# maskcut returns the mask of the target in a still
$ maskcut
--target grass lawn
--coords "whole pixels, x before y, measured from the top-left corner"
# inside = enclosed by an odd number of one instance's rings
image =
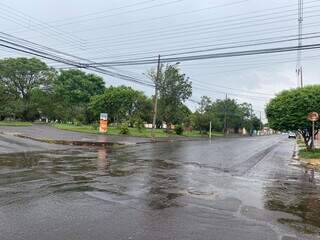
[[[0,126],[14,126],[19,127],[28,126],[32,126],[32,123],[28,122],[11,121],[10,121],[0,121]]]
[[[97,134],[99,133],[98,128],[97,130],[95,126],[89,125],[82,125],[78,126],[70,124],[54,124],[53,126],[59,129],[64,130],[80,132],[89,133],[93,133]],[[137,128],[129,128],[129,136],[144,137],[151,137],[151,129],[143,129],[139,131]],[[175,133],[173,134],[168,134],[163,130],[165,129],[156,129],[155,132],[155,136],[158,137],[167,137],[176,135]],[[107,135],[121,135],[119,129],[114,127],[109,127],[108,130]],[[183,136],[192,137],[201,137],[202,135],[197,131],[193,131],[191,132],[184,132]]]
[[[306,149],[300,149],[299,154],[300,157],[306,159],[320,159],[320,149],[316,149],[313,151],[309,150],[309,151]]]

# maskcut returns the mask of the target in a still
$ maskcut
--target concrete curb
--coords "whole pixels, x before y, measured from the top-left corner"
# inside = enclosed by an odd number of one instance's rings
[[[35,141],[42,142],[50,144],[70,145],[75,146],[95,146],[102,147],[120,145],[135,145],[135,143],[121,142],[106,142],[108,141],[102,142],[87,141],[69,140],[60,140],[48,139],[44,139],[36,138],[24,135],[17,133],[10,133],[0,132],[1,134],[5,135],[9,135],[21,138],[28,139]]]
[[[6,132],[0,132],[0,134],[13,136],[21,138],[28,139],[35,141],[42,142],[50,144],[58,144],[62,145],[79,146],[94,146],[98,147],[115,146],[126,146],[143,144],[164,143],[182,142],[187,141],[202,141],[206,139],[150,139],[149,141],[135,142],[113,141],[96,141],[74,140],[60,140],[50,139],[36,138],[18,133]]]
[[[291,157],[295,160],[299,160],[300,159],[299,156],[299,148],[297,143],[296,142],[294,146],[293,157]]]

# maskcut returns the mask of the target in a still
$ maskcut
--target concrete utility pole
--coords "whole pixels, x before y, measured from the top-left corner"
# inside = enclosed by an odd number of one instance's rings
[[[260,116],[260,131],[264,130],[263,129],[262,116],[261,110],[260,112],[259,110]]]
[[[209,137],[211,140],[212,136],[212,123],[210,120],[209,131]]]
[[[228,97],[226,93],[225,105],[224,108],[224,135],[227,135],[227,103]]]
[[[301,47],[302,45],[302,36],[303,18],[303,0],[298,0],[298,47]],[[296,69],[297,79],[297,83],[298,87],[303,87],[303,72],[301,62],[301,58],[302,54],[301,50],[298,50],[297,53],[297,64]]]
[[[253,124],[252,126],[253,112],[252,106],[250,103],[250,117],[251,123],[250,136],[254,135],[253,134]]]
[[[155,138],[155,132],[156,124],[157,112],[158,94],[158,86],[160,75],[161,68],[160,55],[158,57],[157,71],[156,74],[155,84],[155,88],[154,105],[153,117],[152,130],[152,138]]]

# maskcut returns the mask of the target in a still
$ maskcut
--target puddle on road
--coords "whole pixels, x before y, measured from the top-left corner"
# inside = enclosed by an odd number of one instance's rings
[[[185,205],[179,198],[194,198],[213,203],[218,195],[214,186],[221,184],[220,175],[216,174],[218,167],[204,165],[192,167],[189,160],[184,161],[175,157],[160,159],[163,149],[150,150],[144,153],[132,147],[115,151],[111,148],[66,150],[42,153],[0,155],[0,206],[4,207],[8,204],[25,199],[25,201],[35,201],[39,198],[52,194],[62,194],[85,193],[92,197],[98,198],[102,200],[127,203],[133,199],[133,204],[137,202],[150,210],[158,210],[169,208],[184,207]],[[264,207],[270,210],[288,213],[298,216],[301,220],[281,218],[277,221],[301,232],[306,233],[320,234],[320,186],[311,181],[307,174],[301,176],[293,175],[284,180],[267,182],[262,190],[256,192],[264,191]],[[236,181],[245,181],[237,179],[232,179],[231,184],[238,186]],[[237,194],[236,186],[230,190]],[[224,184],[229,187],[227,180]]]
[[[264,188],[266,189],[265,196],[265,207],[270,210],[288,213],[298,217],[300,219],[280,218],[278,220],[279,222],[293,228],[298,231],[303,233],[320,235],[320,186],[314,182],[314,176],[307,171],[301,171],[301,176],[292,176],[291,180],[290,177],[286,180],[273,181],[272,183]]]

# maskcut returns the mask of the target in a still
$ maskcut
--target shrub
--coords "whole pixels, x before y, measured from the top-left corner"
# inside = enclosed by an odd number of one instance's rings
[[[99,123],[93,123],[91,126],[92,129],[95,130],[99,130]]]
[[[129,132],[129,128],[127,123],[123,123],[119,125],[120,134],[127,135]]]
[[[143,132],[142,131],[144,128],[144,124],[143,120],[139,118],[139,120],[138,118],[135,122],[135,126],[138,130],[139,132]]]
[[[175,128],[175,131],[177,135],[182,135],[184,130],[182,126],[181,125],[177,125]]]

